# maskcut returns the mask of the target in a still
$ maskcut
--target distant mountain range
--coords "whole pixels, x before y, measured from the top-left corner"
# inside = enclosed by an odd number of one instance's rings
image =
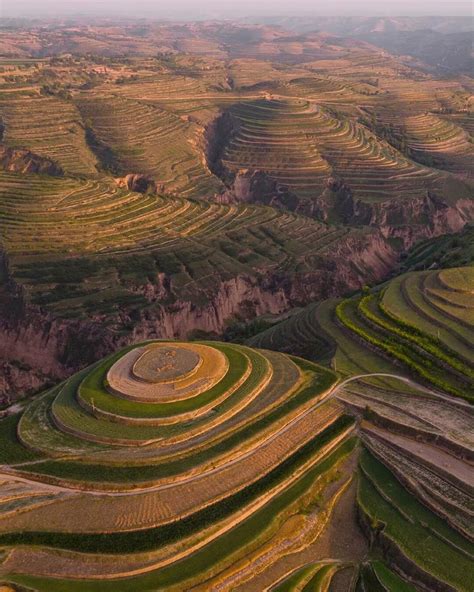
[[[254,23],[256,22],[271,26],[279,26],[286,29],[301,32],[306,32],[316,30],[324,30],[337,34],[355,36],[380,33],[388,33],[406,31],[430,30],[445,34],[473,31],[474,27],[474,19],[467,17],[445,17],[439,16],[417,17],[354,17],[330,17],[322,16],[308,17],[296,16],[292,17],[270,16],[269,17],[249,18],[244,21]]]
[[[0,28],[4,33],[0,42],[0,56],[42,57],[64,53],[91,53],[99,55],[122,55],[124,51],[130,55],[151,55],[164,51],[196,51],[195,43],[200,46],[199,53],[218,58],[255,54],[267,60],[285,52],[287,62],[296,63],[322,57],[331,59],[332,46],[351,46],[365,42],[399,56],[407,56],[409,65],[417,61],[416,67],[437,73],[460,73],[470,75],[474,70],[472,48],[474,20],[468,17],[290,17],[273,16],[243,19],[238,22],[211,20],[192,22],[162,20],[89,18],[78,16],[51,20],[39,19],[0,19]],[[295,52],[291,47],[293,41],[306,47],[303,52]],[[315,55],[316,44],[320,49]]]
[[[330,33],[366,41],[400,55],[409,55],[441,70],[448,70],[467,73],[473,71],[473,61],[472,56],[474,19],[467,17],[434,17],[313,17],[274,17],[262,18],[258,21],[268,26],[275,26],[305,34],[315,31],[326,31]]]

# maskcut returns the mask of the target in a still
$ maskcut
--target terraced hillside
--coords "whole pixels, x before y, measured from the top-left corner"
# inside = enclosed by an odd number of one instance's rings
[[[196,331],[218,335],[234,317],[248,319],[254,314],[280,313],[290,306],[320,296],[327,297],[383,277],[394,263],[396,252],[377,230],[330,226],[310,218],[270,207],[248,204],[220,204],[212,201],[130,191],[105,175],[86,178],[1,171],[0,176],[0,231],[2,238],[0,305],[0,347],[5,379],[0,383],[1,405],[7,404],[12,398],[54,383],[121,346],[146,338],[187,338]],[[347,263],[336,268],[339,256]]]
[[[210,196],[219,191],[220,185],[219,180],[213,177],[207,168],[196,146],[199,141],[198,131],[175,115],[153,106],[111,96],[79,100],[79,108],[85,121],[91,125],[89,129],[100,151],[100,146],[106,146],[109,151],[109,162],[105,162],[116,174],[139,173],[151,176],[167,192],[187,196]]]
[[[470,348],[474,339],[471,286],[473,278],[473,268],[460,268],[455,270],[444,270],[438,273],[421,273],[403,276],[392,281],[382,294],[370,294],[357,301],[345,301],[337,305],[335,313],[338,324],[369,346],[373,346],[381,355],[386,355],[435,387],[456,396],[472,401],[474,393],[469,386],[474,374],[470,366]],[[388,343],[385,338],[386,332],[392,337]]]
[[[417,241],[460,230],[473,219],[470,112],[472,85],[467,76],[439,77],[369,44],[315,33],[296,35],[267,27],[231,23],[133,24],[102,22],[88,25],[72,19],[65,34],[63,24],[44,27],[34,23],[3,31],[0,61],[0,404],[59,380],[121,346],[146,338],[186,338],[200,331],[218,338],[227,328],[264,313],[279,314],[321,298],[336,297],[384,279],[399,263],[398,258]]]
[[[121,297],[139,300],[142,307],[146,305],[147,295],[139,286],[150,282],[150,304],[158,298],[207,303],[220,287],[220,282],[246,276],[250,285],[256,269],[267,275],[288,269],[294,279],[319,269],[321,280],[332,272],[331,264],[322,260],[323,253],[346,251],[355,253],[360,249],[359,271],[347,268],[351,283],[359,273],[375,278],[389,267],[394,251],[372,230],[354,230],[344,227],[333,227],[295,214],[253,205],[230,205],[131,192],[106,179],[86,180],[2,172],[0,176],[1,212],[0,225],[4,245],[9,256],[11,277],[26,289],[29,300],[63,315],[75,316],[103,310],[111,312]],[[374,241],[380,244],[380,253],[372,259],[368,255]],[[321,282],[321,289],[330,289],[329,283]]]
[[[472,264],[472,215],[472,81],[467,75],[443,74],[414,59],[392,55],[374,45],[324,33],[294,33],[265,26],[230,23],[86,23],[72,18],[68,23],[10,23],[0,42],[0,407],[9,409],[0,420],[0,583],[29,590],[209,590],[446,591],[474,589],[472,577],[473,341],[472,267],[440,268]],[[211,341],[222,335],[248,335],[284,317],[244,345]],[[294,355],[332,365],[331,371]],[[27,402],[26,393],[43,392]]]
[[[79,112],[70,102],[52,97],[29,97],[27,98],[17,98],[0,101],[0,114],[4,127],[4,141],[7,146],[24,147],[41,156],[50,158],[58,163],[65,172],[84,175],[93,175],[97,173],[95,157],[90,150],[86,142],[84,127]],[[28,119],[24,116],[28,112]]]
[[[402,66],[394,58],[363,46],[350,56],[343,42],[338,59],[312,61],[290,65],[280,62],[278,53],[273,60],[243,58],[224,62],[214,58],[204,65],[202,58],[179,54],[160,54],[154,61],[149,58],[87,60],[81,56],[5,66],[12,69],[1,85],[0,113],[6,145],[24,148],[57,161],[66,173],[96,176],[99,170],[114,176],[140,175],[152,179],[160,193],[192,197],[220,199],[234,188],[234,177],[248,171],[266,174],[275,184],[267,198],[294,209],[297,201],[301,210],[319,218],[350,223],[391,226],[388,233],[407,234],[406,222],[419,224],[421,233],[434,232],[424,217],[425,209],[441,210],[437,230],[457,230],[472,217],[472,154],[470,132],[451,118],[469,121],[469,91],[467,83],[437,79]],[[361,108],[403,141],[394,144],[379,127],[361,125]],[[33,135],[20,116],[26,108],[38,128]],[[210,37],[216,33],[212,27],[205,30]],[[53,120],[47,116],[50,110],[56,112]],[[445,110],[453,111],[453,115],[440,115]],[[291,197],[282,198],[289,190]]]
[[[233,135],[222,157],[222,165],[232,174],[242,169],[248,169],[266,172],[271,178],[288,187],[298,195],[316,197],[320,194],[324,186],[324,182],[331,174],[331,169],[328,163],[322,158],[315,141],[311,142],[310,129],[316,115],[309,104],[301,101],[262,100],[236,106],[232,111],[232,116],[237,118],[237,133]]]
[[[473,368],[474,322],[472,93],[469,75],[437,74],[435,68],[366,43],[324,33],[295,33],[269,27],[222,22],[184,23],[86,22],[72,18],[65,23],[9,23],[0,41],[0,590],[51,592],[174,591],[470,592],[474,591]]]
[[[403,137],[414,158],[438,168],[444,169],[461,176],[469,176],[471,172],[469,163],[474,155],[474,148],[470,132],[457,125],[452,121],[434,114],[424,113],[411,116],[404,116],[400,114],[392,113],[384,117],[383,122],[391,127],[395,134]]]
[[[333,367],[349,378],[337,397],[361,418],[360,433],[365,449],[360,462],[358,492],[359,517],[372,548],[369,558],[381,554],[398,573],[422,590],[470,590],[473,584],[468,565],[473,556],[472,505],[474,486],[470,465],[473,454],[473,427],[474,371],[472,365],[472,348],[474,341],[473,295],[474,267],[464,267],[432,271],[406,273],[392,280],[380,288],[351,299],[311,305],[250,340],[254,345],[302,353],[309,357],[327,359],[333,355]],[[394,590],[398,590],[398,583],[384,573],[384,567],[368,563],[361,571],[360,590],[384,589],[382,583],[393,581]]]
[[[0,421],[2,442],[1,463],[0,546],[4,552],[0,575],[5,582],[45,590],[214,590],[325,590],[329,585],[336,590],[472,590],[471,564],[473,558],[472,501],[474,485],[470,468],[473,453],[472,370],[466,340],[471,340],[472,267],[437,272],[411,273],[391,281],[384,290],[337,304],[333,300],[303,311],[253,340],[274,344],[280,328],[282,339],[295,335],[323,347],[322,338],[337,345],[334,364],[339,374],[298,357],[226,343],[153,341],[130,346],[78,373]],[[457,329],[468,332],[455,337],[448,313],[430,321],[415,307],[449,306],[457,310]],[[297,330],[297,318],[306,319],[306,332]],[[386,332],[382,341],[374,342],[380,332]],[[409,365],[402,356],[410,351]]]
[[[312,359],[318,359],[318,346],[323,353],[327,342],[336,344],[337,348],[335,360],[339,371],[350,374],[374,371],[379,361],[385,369],[395,364],[407,375],[412,375],[426,384],[470,401],[474,395],[469,386],[474,376],[471,367],[471,349],[474,338],[474,323],[472,299],[473,266],[435,271],[414,272],[401,275],[375,291],[369,291],[361,297],[345,300],[338,303],[331,301],[311,305],[251,340],[254,345],[294,352],[298,347],[305,347],[308,354],[312,348]],[[366,355],[352,356],[362,343]]]
[[[234,590],[240,585],[253,587],[249,582],[259,574],[281,574],[283,557],[289,554],[303,562],[305,549],[315,543],[328,520],[353,489],[351,484],[356,447],[353,421],[332,397],[337,375],[314,364],[278,353],[213,342],[160,342],[132,346],[85,370],[33,400],[22,413],[0,420],[2,437],[0,503],[0,579],[40,590],[184,590]],[[334,558],[318,566],[325,581],[348,564]]]
[[[299,209],[310,214],[348,222],[393,224],[397,217],[401,222],[405,219],[400,201],[404,201],[411,212],[411,223],[424,214],[415,212],[428,195],[438,195],[450,203],[452,195],[456,194],[456,199],[468,198],[471,192],[470,186],[455,178],[443,174],[435,169],[422,166],[410,159],[352,119],[306,99],[267,99],[241,103],[227,111],[232,123],[228,141],[222,152],[220,163],[228,178],[246,171],[263,172],[278,185],[269,198],[293,209]],[[451,126],[458,135],[459,146],[453,149],[456,153],[451,160],[453,171],[468,173],[470,169],[468,163],[472,150],[464,132]],[[452,153],[451,147],[442,147],[440,138],[436,135],[424,152],[431,150],[447,157]],[[409,144],[415,153],[422,144]],[[255,199],[265,200],[265,196],[255,195]],[[298,93],[297,83],[290,92]],[[335,188],[339,188],[339,194],[329,191]],[[293,197],[284,196],[288,189]],[[385,210],[384,215],[380,214],[381,204]]]

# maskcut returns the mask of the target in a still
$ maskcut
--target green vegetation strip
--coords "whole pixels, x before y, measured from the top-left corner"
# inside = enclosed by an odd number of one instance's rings
[[[143,406],[148,408],[145,415],[154,411],[155,417],[168,415],[172,411],[184,410],[179,404],[162,404],[167,408],[160,411],[161,405],[155,405],[155,410],[149,408],[153,405],[123,400],[103,392],[103,397],[111,399],[109,404],[111,416],[111,420],[93,416],[79,406],[76,397],[78,389],[84,378],[84,373],[72,377],[65,385],[53,403],[52,407],[53,415],[60,420],[61,424],[70,428],[76,433],[85,437],[97,438],[101,441],[128,440],[138,442],[160,438],[194,427],[199,424],[189,422],[182,426],[162,426],[125,424],[114,422],[112,416],[121,403],[137,410]],[[255,352],[249,352],[254,366],[250,375],[230,397],[227,406],[249,394],[263,379],[268,368],[268,363],[262,355]],[[230,388],[236,379],[240,378],[244,373],[248,363],[246,356],[239,352],[235,358],[236,367],[226,375],[222,382],[197,397],[195,403],[204,404],[223,394],[223,381],[226,380],[226,385]],[[220,413],[226,408],[225,401],[219,408]],[[96,391],[98,397],[100,392]]]
[[[433,309],[431,305],[424,297],[422,283],[427,274],[423,273],[412,273],[392,279],[386,289],[383,296],[383,305],[388,312],[396,317],[401,319],[434,338],[439,339],[467,364],[472,359],[470,343],[463,331],[460,324],[449,318],[443,317]]]
[[[0,464],[7,465],[21,463],[26,463],[38,460],[39,456],[37,453],[21,445],[18,440],[17,435],[17,429],[19,421],[19,415],[12,415],[0,420]]]
[[[57,393],[50,393],[45,396],[39,396],[30,402],[18,421],[17,436],[20,443],[27,449],[46,455],[45,460],[50,460],[51,455],[55,458],[81,458],[86,454],[94,454],[101,451],[110,451],[110,446],[103,445],[85,440],[79,441],[76,436],[59,431],[53,423],[50,412],[52,403]],[[0,433],[3,428],[0,421]],[[14,459],[10,462],[14,464]],[[57,390],[59,391],[62,385]]]
[[[361,567],[356,592],[416,592],[415,588],[407,583],[391,571],[380,561],[375,561],[371,563],[365,564]]]
[[[435,367],[431,360],[424,357],[420,363],[421,356],[415,352],[409,347],[398,342],[392,335],[388,333],[382,338],[370,332],[355,321],[349,314],[357,305],[355,301],[351,300],[344,300],[336,306],[336,315],[338,319],[343,325],[373,346],[401,362],[411,370],[427,381],[444,391],[458,397],[465,399],[470,402],[474,402],[474,395],[466,391],[462,391],[455,387],[449,382],[440,376],[434,374]]]
[[[416,592],[415,588],[410,584],[406,582],[399,576],[392,571],[381,561],[372,561],[372,567],[373,571],[379,582],[384,586],[384,590],[391,592]]]
[[[223,454],[236,447],[242,442],[255,436],[260,432],[331,387],[337,377],[333,372],[297,358],[291,358],[304,371],[311,371],[316,372],[309,384],[268,414],[234,432],[229,436],[202,450],[166,463],[140,466],[112,466],[105,464],[94,464],[66,461],[51,461],[33,465],[31,471],[40,474],[46,474],[69,479],[112,483],[131,482],[144,482],[178,474],[186,470],[210,460],[214,456]],[[23,469],[28,470],[27,464]]]
[[[271,592],[292,592],[298,589],[303,584],[308,581],[308,578],[311,578],[314,573],[322,567],[316,564],[311,564],[298,569],[297,569],[282,581],[271,588]]]
[[[474,370],[470,368],[460,360],[456,353],[446,346],[442,341],[431,336],[423,332],[416,327],[400,319],[390,312],[384,305],[382,300],[378,301],[378,295],[372,294],[363,298],[360,302],[359,307],[366,317],[383,329],[401,338],[412,342],[423,349],[432,356],[441,360],[468,377],[474,378]],[[375,314],[370,308],[370,304],[376,305],[382,314]]]
[[[135,551],[146,551],[155,549],[192,534],[232,514],[289,477],[324,446],[353,423],[353,419],[348,416],[341,416],[330,426],[324,430],[267,474],[252,484],[236,493],[178,521],[152,528],[135,531],[116,533],[83,534],[75,533],[35,532],[10,533],[0,534],[0,546],[21,544],[44,545],[87,552],[112,553],[123,553],[131,549]]]
[[[138,425],[124,425],[98,418],[86,412],[77,402],[76,395],[78,387],[87,374],[87,370],[76,374],[68,380],[52,403],[51,411],[55,421],[60,423],[60,431],[70,431],[79,438],[87,440],[88,437],[102,443],[122,443],[139,444],[144,441],[156,439],[160,436],[156,426]]]
[[[375,529],[383,528],[385,534],[397,543],[405,554],[423,569],[441,580],[450,584],[460,591],[467,592],[474,589],[474,573],[472,569],[472,561],[466,553],[474,553],[474,546],[444,521],[409,494],[387,468],[367,451],[363,451],[360,461],[362,471],[359,483],[358,502],[370,518]]]
[[[329,564],[321,567],[318,571],[303,588],[301,592],[317,592],[325,590],[327,585],[331,579],[331,574],[334,569],[334,564]]]
[[[44,592],[137,592],[149,592],[175,585],[192,578],[211,569],[240,549],[244,549],[253,544],[258,537],[275,519],[279,514],[311,488],[317,478],[329,470],[340,460],[352,452],[356,444],[356,438],[351,438],[343,443],[327,457],[309,470],[302,477],[248,518],[201,549],[183,559],[163,568],[138,577],[110,581],[64,580],[16,575],[9,578],[13,582],[25,585]],[[127,547],[125,551],[130,551],[132,547]]]
[[[155,439],[158,437],[162,438],[191,429],[195,429],[206,421],[206,417],[176,425],[158,426],[150,426],[124,425],[94,417],[78,407],[74,396],[77,388],[87,370],[80,375],[72,376],[64,386],[59,401],[53,401],[53,409],[62,422],[79,435],[88,433],[92,435],[99,434],[101,438],[113,438],[137,440],[141,438]],[[40,409],[46,405],[43,397],[29,404],[22,417],[18,428],[21,441],[33,449],[41,450],[47,455],[50,451],[57,457],[56,451],[62,448],[66,450],[64,456],[74,455],[74,448],[78,449],[76,457],[84,456],[85,463],[89,451],[110,449],[113,444],[93,442],[84,439],[80,441],[74,436],[58,430],[45,410]],[[263,378],[268,368],[268,363],[262,355],[249,349],[248,356],[252,361],[254,372],[225,400],[215,408],[216,412],[222,413],[255,389]],[[130,464],[140,465],[144,461],[131,455]],[[125,458],[119,465],[128,465]],[[47,424],[48,429],[42,427]]]

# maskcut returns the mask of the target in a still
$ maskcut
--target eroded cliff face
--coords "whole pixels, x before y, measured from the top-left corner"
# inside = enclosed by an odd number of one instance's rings
[[[397,208],[392,206],[385,214],[382,210],[378,215],[379,219],[387,218],[387,223],[379,225],[382,232],[386,238],[392,237],[401,239],[406,250],[423,238],[430,238],[459,231],[474,218],[474,200],[459,200],[453,205],[433,200],[432,196],[428,195],[417,203],[409,203],[405,209],[402,204]],[[414,224],[409,224],[405,222],[400,225],[390,223],[390,215],[395,218],[404,216],[403,220],[410,220],[410,209],[413,213]],[[377,215],[373,224],[377,225]]]
[[[3,380],[0,384],[0,402],[5,403],[54,383],[122,346],[147,339],[158,338],[188,338],[195,330],[217,335],[224,331],[229,320],[235,317],[250,319],[258,315],[269,313],[279,314],[294,306],[302,306],[314,300],[340,295],[361,287],[368,282],[376,282],[386,277],[397,261],[397,255],[380,233],[373,231],[341,241],[331,251],[314,261],[314,271],[302,274],[292,271],[263,273],[259,276],[241,275],[210,285],[204,299],[198,292],[195,300],[181,300],[172,278],[160,272],[156,282],[135,287],[134,291],[144,296],[150,305],[140,310],[120,309],[115,318],[103,318],[99,315],[81,320],[72,320],[54,317],[39,307],[29,305],[20,289],[10,279],[8,293],[0,317],[0,360],[4,367]],[[8,314],[14,304],[15,315]]]
[[[297,212],[304,213],[301,207],[302,201],[285,186],[270,178],[267,173],[260,171],[252,171],[245,169],[241,169],[233,178],[231,185],[222,193],[213,199],[219,203],[232,204],[245,203],[251,203],[270,206]]]
[[[238,119],[233,116],[230,112],[224,112],[211,121],[206,127],[203,134],[202,148],[206,159],[209,170],[223,181],[227,186],[231,186],[233,177],[223,166],[221,160],[221,155],[226,145],[238,131],[240,125]]]
[[[196,330],[217,334],[222,333],[228,321],[234,317],[250,319],[263,314],[279,314],[295,306],[302,306],[312,301],[340,295],[361,288],[366,282],[376,282],[388,275],[397,261],[397,255],[380,234],[347,239],[335,247],[330,256],[321,256],[319,261],[315,263],[315,270],[307,273],[268,273],[257,279],[248,275],[240,275],[216,285],[213,295],[209,295],[208,302],[199,306],[192,302],[176,299],[171,305],[163,306],[159,302],[167,292],[162,281],[155,285],[145,285],[139,290],[151,303],[155,302],[157,306],[145,311],[139,320],[134,323],[132,341],[156,337],[175,338],[186,338]],[[172,279],[167,289],[173,291]]]
[[[266,172],[243,169],[235,174],[224,192],[213,199],[220,203],[253,203],[285,209],[329,223],[342,223],[350,226],[371,227],[379,229],[385,238],[398,238],[403,248],[408,249],[416,242],[422,239],[459,231],[474,218],[474,200],[468,197],[448,200],[433,192],[428,191],[421,197],[369,202],[354,198],[351,188],[341,179],[334,177],[327,177],[321,193],[310,199],[301,199],[286,186],[269,177]]]
[[[178,338],[187,338],[192,332],[197,330],[217,334],[222,332],[227,321],[235,315],[241,315],[247,317],[268,313],[280,313],[291,305],[283,287],[277,285],[272,277],[263,278],[259,281],[247,275],[242,275],[223,282],[216,288],[214,296],[204,305],[199,306],[190,301],[176,300],[172,305],[166,306],[157,305],[151,312],[147,311],[135,325],[132,338],[138,340],[153,337]]]
[[[33,173],[46,174],[56,176],[62,176],[64,173],[60,166],[52,160],[33,153],[26,149],[8,147],[0,144],[0,168],[11,172],[26,173]]]
[[[378,227],[386,238],[398,238],[402,240],[404,248],[407,249],[422,238],[429,238],[443,234],[459,231],[472,219],[474,212],[474,200],[463,199],[450,203],[433,193],[427,192],[422,198],[383,202],[373,204],[369,204],[358,201],[350,203],[348,199],[348,218],[354,223]]]
[[[26,305],[23,314],[12,320],[2,315],[0,319],[0,406],[13,402],[27,394],[37,392],[66,378],[71,374],[113,351],[121,342],[108,330],[104,329],[103,319],[98,317],[80,321],[55,318],[39,308]]]
[[[221,203],[255,203],[285,209],[330,223],[340,223],[352,226],[366,226],[378,228],[386,238],[398,239],[403,249],[408,249],[418,240],[458,231],[474,217],[474,186],[453,175],[447,174],[439,179],[437,190],[427,188],[425,194],[410,195],[411,186],[409,181],[400,180],[400,189],[389,199],[376,198],[372,202],[355,197],[351,186],[341,176],[333,175],[321,180],[321,184],[315,189],[314,196],[301,198],[294,190],[271,177],[264,170],[252,169],[230,170],[222,160],[225,147],[239,131],[241,124],[240,120],[227,111],[215,118],[208,126],[205,133],[206,145],[205,152],[210,170],[224,182],[226,189],[212,198]]]
[[[65,378],[78,368],[97,360],[101,351],[104,356],[114,344],[106,338],[99,323],[94,319],[83,321],[70,321],[53,317],[39,307],[29,304],[25,290],[12,278],[6,254],[0,250],[0,407],[21,397],[26,394],[40,390]]]

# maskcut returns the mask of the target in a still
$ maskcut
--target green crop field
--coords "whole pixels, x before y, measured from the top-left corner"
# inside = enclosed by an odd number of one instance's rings
[[[417,564],[439,577],[443,581],[452,585],[457,589],[465,591],[472,589],[473,581],[469,565],[472,561],[473,545],[460,536],[446,525],[439,517],[427,510],[406,492],[387,470],[370,455],[365,454],[361,466],[363,475],[360,482],[358,498],[363,511],[369,516],[377,528],[381,527],[384,534],[400,546],[403,551],[409,558],[413,557]]]
[[[474,398],[471,347],[474,340],[474,324],[469,287],[472,282],[472,267],[451,270],[413,273],[399,276],[381,288],[364,296],[331,304],[311,305],[282,322],[250,339],[249,344],[279,349],[288,336],[297,336],[300,347],[312,352],[315,359],[325,354],[320,340],[337,343],[336,366],[349,374],[358,372],[352,361],[357,360],[359,371],[374,372],[402,373],[440,390],[470,401]],[[443,277],[452,282],[456,290],[441,282]]]
[[[347,382],[337,395],[361,420],[360,429],[361,438],[374,457],[365,452],[362,457],[358,499],[371,537],[370,563],[361,566],[357,591],[415,590],[418,585],[432,587],[440,580],[458,590],[469,590],[472,586],[468,575],[473,553],[471,520],[473,504],[469,465],[461,459],[472,457],[472,417],[473,385],[472,346],[474,342],[473,303],[472,296],[473,268],[469,266],[405,273],[373,289],[341,301],[333,300],[312,304],[247,340],[250,345],[299,352],[328,363],[328,351],[332,353],[331,367],[343,375]],[[388,567],[379,561],[382,555]]]
[[[182,400],[167,404],[159,402],[170,387],[153,374],[147,379],[130,374],[135,359],[129,353],[162,349],[165,355],[171,351],[170,342],[160,341],[126,349],[68,379],[65,383],[31,402],[22,415],[0,420],[0,429],[8,446],[2,450],[2,463],[10,467],[12,478],[25,476],[48,494],[20,511],[5,511],[0,522],[0,547],[29,554],[34,566],[37,554],[51,555],[40,570],[11,565],[11,580],[43,589],[75,588],[74,578],[82,574],[87,590],[97,589],[91,578],[100,563],[111,589],[129,589],[126,578],[111,567],[108,555],[120,556],[124,573],[149,563],[150,574],[133,580],[135,586],[178,585],[184,578],[197,582],[218,564],[224,566],[258,547],[256,541],[278,535],[278,525],[289,508],[302,513],[317,492],[321,496],[332,483],[342,481],[336,468],[354,454],[353,421],[336,402],[325,401],[335,384],[335,374],[310,362],[263,350],[211,342],[191,342],[180,347],[194,353],[201,365],[213,351],[227,360],[214,387],[195,396],[201,387],[199,372],[181,374],[180,357],[168,356],[175,386],[185,379],[189,387],[181,391]],[[123,373],[130,380],[153,389],[153,401],[127,400],[107,388],[110,382]],[[123,403],[135,425],[117,422],[110,404],[106,415],[96,412],[102,404],[101,393],[117,403],[116,413],[121,415]],[[179,403],[185,404],[192,401],[192,411],[214,404],[205,415],[192,421],[180,418]],[[66,550],[80,559],[72,573],[66,563],[56,570]],[[77,404],[88,388],[93,390],[94,404],[87,407]],[[172,425],[146,425],[150,418],[173,419]],[[177,557],[175,563],[158,567],[173,549]],[[87,512],[87,517],[77,529],[77,514]],[[46,571],[57,578],[41,580]],[[173,342],[174,352],[181,343]]]

